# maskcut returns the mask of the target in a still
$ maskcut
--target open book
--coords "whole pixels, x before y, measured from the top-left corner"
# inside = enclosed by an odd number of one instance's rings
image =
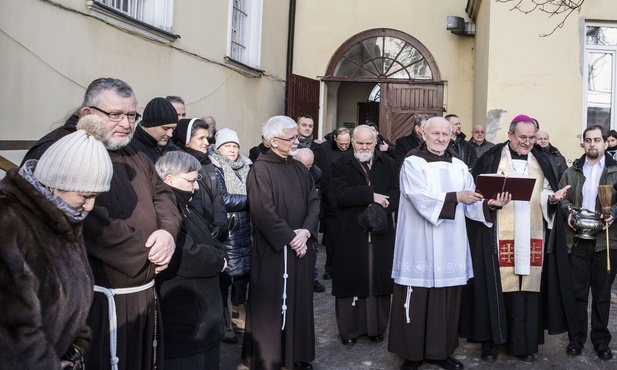
[[[481,193],[485,199],[494,199],[500,192],[509,192],[512,196],[512,200],[518,200],[529,201],[533,191],[536,179],[530,176],[513,174],[509,175],[493,174],[479,174],[476,180],[476,192]]]

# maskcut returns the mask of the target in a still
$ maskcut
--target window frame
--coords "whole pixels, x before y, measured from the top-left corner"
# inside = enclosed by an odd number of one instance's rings
[[[591,45],[587,44],[587,27],[607,27],[614,28],[617,32],[617,24],[613,23],[599,22],[585,22],[582,34],[583,39],[582,42],[584,46],[583,57],[583,101],[581,133],[588,127],[589,91],[589,68],[590,54],[595,53],[603,53],[612,55],[611,72],[611,88],[610,111],[609,130],[617,130],[617,45]],[[581,136],[581,144],[584,142]]]
[[[263,72],[260,70],[261,60],[261,55],[263,15],[263,0],[238,0],[244,1],[246,6],[247,22],[243,25],[244,33],[245,51],[247,54],[243,60],[232,53],[232,45],[234,41],[234,2],[237,0],[229,0],[229,13],[228,40],[225,61],[242,68],[246,68],[255,72]]]
[[[164,43],[170,44],[181,36],[173,33],[173,22],[174,0],[151,0],[149,1],[160,2],[166,6],[168,15],[166,16],[168,30],[163,29],[133,17],[122,11],[103,3],[102,0],[87,0],[86,4],[93,16],[105,22],[136,33],[142,36]]]

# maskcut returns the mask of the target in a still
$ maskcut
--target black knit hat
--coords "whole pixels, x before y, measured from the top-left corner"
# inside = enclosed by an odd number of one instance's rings
[[[154,127],[169,124],[178,123],[178,117],[177,112],[172,104],[167,99],[160,97],[158,97],[151,100],[146,106],[143,113],[143,117],[141,123],[142,127]]]

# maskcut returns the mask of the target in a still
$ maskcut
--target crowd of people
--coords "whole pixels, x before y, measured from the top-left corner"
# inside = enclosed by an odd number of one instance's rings
[[[0,276],[4,278],[0,291],[0,369],[219,369],[220,342],[235,343],[243,332],[242,360],[249,369],[312,369],[316,354],[313,294],[325,292],[316,262],[321,232],[326,255],[322,279],[332,279],[336,323],[342,346],[354,346],[361,335],[381,343],[389,326],[387,350],[402,357],[401,370],[415,370],[427,362],[448,370],[461,370],[465,366],[453,356],[461,337],[478,344],[484,362],[496,362],[500,346],[523,362],[533,362],[546,334],[568,333],[567,355],[579,356],[587,340],[589,294],[591,290],[591,343],[600,360],[611,359],[609,320],[611,289],[617,270],[617,228],[615,224],[617,171],[617,132],[590,125],[582,134],[585,153],[570,166],[534,118],[521,114],[511,121],[505,143],[488,143],[484,125],[474,125],[471,139],[467,141],[457,115],[442,117],[414,116],[407,135],[392,143],[378,133],[379,125],[369,121],[352,129],[337,128],[318,141],[312,116],[273,116],[262,127],[261,143],[243,153],[238,134],[230,128],[217,129],[214,117],[188,118],[184,100],[179,96],[154,97],[139,115],[134,90],[122,80],[101,77],[88,85],[81,107],[60,127],[39,140],[26,155],[20,168],[8,171],[0,186]],[[506,191],[482,195],[476,188],[477,177],[492,174],[528,177],[534,181],[531,195],[523,200]],[[581,214],[600,225],[594,229],[576,222]]]

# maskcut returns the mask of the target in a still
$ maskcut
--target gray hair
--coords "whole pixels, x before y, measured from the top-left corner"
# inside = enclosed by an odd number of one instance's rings
[[[105,91],[110,90],[124,98],[133,98],[137,104],[137,101],[133,89],[125,82],[121,80],[112,78],[100,78],[91,82],[87,88],[84,97],[82,108],[85,107],[95,106],[99,98]]]
[[[159,176],[163,179],[167,176],[170,175],[174,176],[194,171],[198,171],[201,169],[201,165],[197,159],[191,155],[187,153],[179,151],[169,151],[162,155],[157,161],[155,165],[156,170]]]
[[[275,137],[279,137],[284,134],[284,130],[287,129],[297,128],[297,124],[292,118],[285,116],[280,115],[272,117],[265,123],[262,129],[262,134],[265,140],[268,142]]]
[[[517,121],[519,122],[514,122],[510,124],[509,128],[509,132],[514,133],[516,128],[519,123],[526,123],[533,124],[537,131],[537,125],[532,121]]]
[[[368,125],[360,125],[355,127],[352,133],[352,138],[355,137],[356,133],[359,129],[365,129],[370,130],[373,134],[375,141],[377,138],[377,134],[375,130],[371,129],[372,128]]]
[[[424,128],[427,132],[432,124],[433,123],[437,121],[445,121],[446,123],[450,123],[449,122],[445,117],[435,116],[436,117],[432,117],[427,120],[426,123],[423,128]],[[452,134],[452,126],[448,124],[449,134]]]

